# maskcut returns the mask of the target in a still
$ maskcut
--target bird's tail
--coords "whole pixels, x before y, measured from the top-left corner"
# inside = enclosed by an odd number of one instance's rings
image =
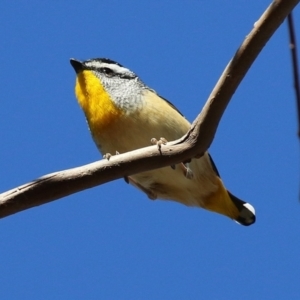
[[[202,207],[209,210],[226,216],[234,220],[238,223],[245,226],[249,226],[255,222],[255,212],[254,207],[250,204],[243,201],[239,199],[230,193],[224,186],[220,178],[218,177],[217,183],[219,187],[217,191],[211,194],[206,198]]]
[[[242,225],[247,226],[248,226],[254,223],[256,219],[255,215],[255,211],[254,207],[250,204],[241,200],[235,196],[233,195],[228,191],[227,191],[229,196],[233,203],[235,205],[239,212],[239,215],[236,219],[235,217],[235,221]]]

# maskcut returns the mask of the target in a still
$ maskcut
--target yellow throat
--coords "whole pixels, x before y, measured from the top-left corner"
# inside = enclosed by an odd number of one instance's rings
[[[104,129],[111,125],[111,123],[118,119],[122,112],[114,103],[109,95],[104,88],[99,78],[97,78],[93,72],[89,70],[84,70],[78,74],[76,79],[75,92],[77,99],[85,114],[89,124],[90,129],[93,133]]]

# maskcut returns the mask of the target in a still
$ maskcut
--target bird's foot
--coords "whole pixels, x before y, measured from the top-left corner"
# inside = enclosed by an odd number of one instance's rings
[[[107,153],[103,155],[103,159],[105,159],[109,160],[110,159],[112,155],[109,153]]]
[[[189,167],[189,163],[191,160],[190,158],[189,160],[185,162],[180,164],[181,169],[182,169],[184,174],[186,178],[191,179],[194,177],[192,170]],[[152,138],[151,140],[151,144],[156,145],[157,145],[159,150],[160,150],[162,145],[166,145],[168,141],[165,138],[161,137],[158,141],[156,138]],[[174,171],[176,169],[176,165],[171,165],[171,167]]]
[[[156,138],[152,138],[151,140],[151,144],[153,145],[157,145],[159,150],[160,150],[162,145],[166,145],[168,141],[166,139],[162,137],[158,140]]]
[[[168,141],[164,138],[162,136],[158,141],[156,138],[152,138],[151,140],[151,144],[153,145],[157,145],[158,147],[159,152],[161,148],[161,145],[166,145]],[[174,171],[176,167],[176,165],[171,165],[171,167]]]
[[[103,159],[105,159],[109,160],[112,156],[112,154],[108,153],[107,153],[103,155]],[[121,154],[117,151],[116,150],[116,155],[117,155]]]

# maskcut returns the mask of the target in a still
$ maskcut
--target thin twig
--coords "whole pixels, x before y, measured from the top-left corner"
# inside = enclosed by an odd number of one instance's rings
[[[300,90],[299,73],[299,69],[297,53],[296,35],[295,34],[292,12],[288,15],[287,19],[288,23],[288,27],[290,43],[291,54],[292,62],[293,73],[294,85],[296,99],[298,115],[298,136],[300,140]]]

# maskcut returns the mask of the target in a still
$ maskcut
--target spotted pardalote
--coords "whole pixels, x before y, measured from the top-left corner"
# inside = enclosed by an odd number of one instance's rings
[[[108,153],[115,154],[116,152],[123,153],[150,145],[151,138],[164,137],[162,143],[178,139],[188,131],[190,124],[176,108],[168,101],[160,96],[152,89],[145,85],[137,75],[117,62],[101,58],[82,61],[71,59],[71,63],[76,73],[75,94],[87,120],[92,136],[98,148],[104,156]],[[225,188],[214,163],[207,151],[200,159],[193,158],[188,165],[183,163],[170,167],[166,167],[130,176],[125,179],[153,199],[172,200],[188,206],[200,207],[226,216],[243,225],[252,225],[255,221],[255,212],[253,206],[239,199],[233,195]]]

